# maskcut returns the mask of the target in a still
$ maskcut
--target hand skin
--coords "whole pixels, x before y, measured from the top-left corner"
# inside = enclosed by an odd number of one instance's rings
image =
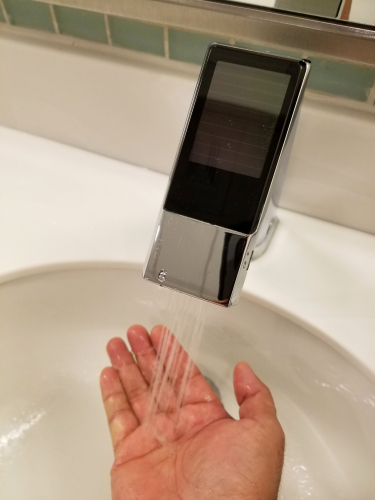
[[[255,375],[244,361],[236,365],[233,378],[235,394],[239,405],[239,420],[233,419],[225,410],[222,404],[196,366],[186,387],[177,427],[173,406],[176,402],[176,394],[188,357],[181,349],[183,360],[177,379],[177,388],[167,387],[170,404],[166,409],[161,402],[157,415],[145,420],[150,394],[150,383],[157,352],[161,344],[162,326],[153,327],[150,336],[144,327],[136,325],[128,329],[128,339],[135,357],[130,353],[122,339],[114,338],[106,345],[112,366],[104,369],[100,378],[102,394],[115,455],[111,476],[112,500],[118,500],[276,500],[282,471],[284,452],[284,434],[276,416],[276,411],[270,391]],[[167,439],[162,444],[157,436],[164,435]],[[171,343],[176,342],[172,336]]]

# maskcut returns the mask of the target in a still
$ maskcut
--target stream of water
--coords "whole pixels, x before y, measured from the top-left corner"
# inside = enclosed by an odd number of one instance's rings
[[[158,411],[161,405],[174,413],[177,420],[178,411],[183,404],[186,385],[191,375],[191,368],[196,361],[207,315],[207,303],[196,298],[173,291],[169,295],[167,307],[163,324],[162,338],[156,362],[154,367],[151,385],[151,396],[148,411],[148,418],[152,418]]]

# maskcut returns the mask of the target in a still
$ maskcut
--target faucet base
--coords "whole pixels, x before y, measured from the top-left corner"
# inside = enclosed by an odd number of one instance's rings
[[[252,259],[253,260],[254,260],[262,256],[263,254],[267,249],[275,232],[279,220],[277,216],[274,216],[270,222],[265,236],[261,242],[257,244],[253,252]]]

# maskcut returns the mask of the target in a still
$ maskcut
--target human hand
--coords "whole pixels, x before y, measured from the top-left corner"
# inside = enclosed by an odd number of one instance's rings
[[[182,362],[177,376],[176,387],[170,385],[167,389],[170,403],[166,409],[161,402],[156,414],[146,419],[151,392],[150,387],[152,372],[161,343],[162,326],[153,327],[150,336],[144,327],[136,325],[128,329],[128,339],[136,359],[130,353],[122,339],[114,337],[106,347],[113,366],[103,369],[100,379],[102,394],[108,420],[115,456],[111,474],[112,500],[201,500],[205,499],[248,500],[276,500],[279,487],[284,455],[284,434],[276,416],[276,411],[270,391],[255,375],[245,362],[238,363],[234,370],[234,389],[239,407],[240,420],[235,420],[227,413],[219,399],[195,365],[186,385],[183,401],[176,421],[176,396],[188,358],[187,354],[182,351]],[[157,438],[158,434],[166,437],[164,442]],[[176,342],[172,336],[171,343]]]

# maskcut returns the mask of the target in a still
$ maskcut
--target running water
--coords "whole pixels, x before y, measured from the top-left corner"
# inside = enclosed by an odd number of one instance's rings
[[[177,423],[179,410],[183,403],[186,385],[191,375],[191,369],[196,360],[204,328],[207,311],[207,303],[196,298],[173,291],[169,295],[168,302],[157,360],[154,366],[151,388],[151,396],[148,411],[148,419],[152,418],[157,412],[162,401],[164,408],[170,408],[173,412]],[[185,351],[189,355],[186,363]],[[172,394],[174,400],[172,405]],[[174,337],[176,341],[172,342]],[[183,350],[178,347],[182,346]]]

